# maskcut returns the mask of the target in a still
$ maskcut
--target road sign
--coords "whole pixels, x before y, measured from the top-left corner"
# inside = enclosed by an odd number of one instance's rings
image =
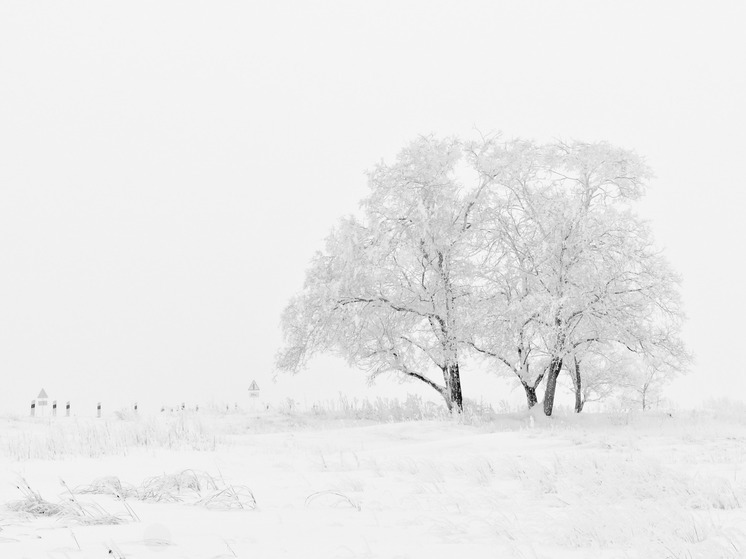
[[[255,380],[252,380],[252,382],[248,389],[250,393],[250,397],[258,397],[260,389]]]

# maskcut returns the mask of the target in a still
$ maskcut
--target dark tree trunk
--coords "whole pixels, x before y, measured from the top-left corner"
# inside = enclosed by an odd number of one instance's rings
[[[580,413],[583,408],[584,402],[582,398],[582,385],[580,363],[576,358],[574,358],[575,378],[575,412]]]
[[[557,379],[562,368],[563,360],[559,357],[553,357],[550,363],[548,370],[547,378],[544,401],[544,412],[546,416],[551,416],[552,414],[556,389]]]
[[[526,394],[527,399],[528,409],[532,408],[537,404],[538,400],[536,394],[536,388],[530,385],[524,381],[520,381],[523,387]]]
[[[449,403],[449,410],[452,411],[463,412],[463,399],[460,380],[459,364],[454,364],[447,367],[444,373],[446,377],[446,385]]]

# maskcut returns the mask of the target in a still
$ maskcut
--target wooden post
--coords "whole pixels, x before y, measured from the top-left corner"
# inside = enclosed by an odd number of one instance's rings
[[[66,417],[69,417],[70,415],[70,401],[67,401],[66,404]]]
[[[101,404],[102,403],[98,402],[97,407],[97,418],[100,418],[101,416]]]
[[[134,413],[137,414],[138,412],[138,406],[137,401],[134,405]]]
[[[52,416],[55,417],[56,417],[57,413],[57,401],[55,400],[53,401],[52,410]]]
[[[33,417],[35,416],[35,410],[36,404],[35,400],[32,400],[31,403],[30,416]]]

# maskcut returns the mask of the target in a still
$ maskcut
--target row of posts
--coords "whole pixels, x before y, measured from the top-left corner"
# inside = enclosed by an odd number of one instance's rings
[[[34,418],[36,411],[36,400],[31,401],[30,415]],[[57,401],[55,400],[52,404],[52,416],[57,416]],[[65,414],[68,418],[70,414],[71,403],[68,401],[65,406]],[[46,402],[40,403],[40,407],[46,405]],[[101,405],[99,402],[98,406],[99,414]]]
[[[36,400],[31,400],[30,413],[31,417],[35,417],[37,404]],[[57,417],[57,402],[56,400],[52,402],[52,417]],[[71,404],[69,400],[65,406],[65,417],[69,417],[70,415]],[[98,402],[96,408],[96,415],[99,419],[101,416],[101,412],[102,406],[100,402]],[[136,414],[138,410],[138,404],[134,403],[134,410]],[[46,405],[46,401],[42,404],[40,401],[40,405]]]
[[[30,409],[30,413],[31,417],[35,417],[36,413],[37,401],[32,399]],[[57,417],[57,402],[56,400],[52,402],[52,416]],[[70,416],[71,403],[68,401],[65,406],[65,416],[68,417]],[[96,415],[99,419],[101,416],[101,411],[102,407],[101,402],[98,402],[96,408]],[[181,403],[181,405],[176,407],[176,411],[181,411],[185,411],[186,407],[185,403]],[[164,412],[168,409],[175,412],[174,408],[167,408],[163,405],[160,412]],[[138,414],[138,403],[135,403],[133,407],[134,412]],[[46,402],[39,402],[39,406],[45,406]],[[195,411],[199,412],[199,405],[195,405]],[[238,405],[237,402],[234,406],[236,411],[238,411]],[[229,411],[229,406],[226,404],[226,411]]]

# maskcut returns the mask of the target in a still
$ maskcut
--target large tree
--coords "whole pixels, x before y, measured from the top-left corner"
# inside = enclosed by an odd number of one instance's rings
[[[618,344],[638,354],[662,353],[674,361],[683,362],[679,332],[681,313],[675,277],[654,244],[647,225],[632,211],[632,204],[643,194],[650,172],[640,156],[604,143],[558,142],[542,146],[523,141],[501,142],[495,139],[481,143],[472,152],[481,177],[490,183],[489,204],[483,205],[483,245],[493,257],[485,272],[487,296],[481,298],[494,325],[503,322],[509,331],[501,336],[482,334],[474,345],[480,352],[493,355],[518,373],[530,403],[538,381],[545,380],[544,413],[552,414],[558,375],[569,367],[580,385],[580,361],[574,359],[591,346],[597,351],[613,351]],[[526,375],[532,359],[534,373]]]
[[[404,149],[392,165],[379,164],[369,175],[370,195],[362,202],[363,218],[359,221],[347,218],[328,239],[326,250],[316,256],[308,272],[304,289],[288,306],[281,320],[286,342],[278,356],[277,365],[282,370],[298,370],[311,355],[324,351],[335,351],[354,365],[366,369],[372,377],[385,372],[395,372],[425,383],[442,395],[449,409],[459,411],[463,408],[460,370],[463,341],[461,308],[466,296],[471,264],[469,257],[472,211],[485,185],[479,182],[465,186],[459,178],[459,166],[464,161],[461,143],[455,139],[440,140],[424,136]]]
[[[543,408],[551,416],[559,372],[569,370],[581,398],[583,365],[594,352],[600,359],[625,349],[646,362],[675,369],[687,360],[679,337],[681,314],[676,278],[653,243],[649,228],[633,211],[633,203],[642,196],[651,173],[642,159],[632,152],[601,143],[558,142],[542,145],[522,140],[502,141],[496,136],[469,143],[424,136],[403,150],[392,165],[380,164],[369,174],[370,194],[362,203],[363,218],[342,220],[308,270],[305,288],[289,305],[282,318],[286,344],[277,357],[279,369],[299,370],[314,353],[333,350],[373,376],[390,371],[425,382],[442,395],[449,409],[462,409],[461,362],[466,349],[492,358],[500,370],[510,371],[523,385],[529,407],[537,404],[537,387],[545,381]]]

